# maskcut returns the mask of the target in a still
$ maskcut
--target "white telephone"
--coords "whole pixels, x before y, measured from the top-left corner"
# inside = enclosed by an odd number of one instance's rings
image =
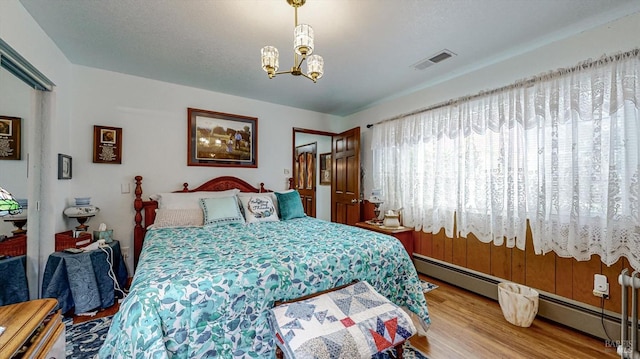
[[[106,247],[107,245],[105,240],[103,239],[99,239],[99,240],[86,246],[82,248],[84,251],[88,251],[95,250],[101,247]]]

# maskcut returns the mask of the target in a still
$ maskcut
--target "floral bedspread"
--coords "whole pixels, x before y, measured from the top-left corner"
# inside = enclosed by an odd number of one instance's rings
[[[229,358],[272,358],[275,352],[275,342],[268,323],[268,311],[276,300],[289,300],[358,280],[369,282],[378,292],[400,306],[407,307],[428,325],[430,321],[426,303],[415,268],[400,242],[393,237],[358,228],[306,217],[286,221],[216,227],[165,228],[148,231],[129,295],[122,302],[99,354],[99,358],[197,358],[206,357]]]

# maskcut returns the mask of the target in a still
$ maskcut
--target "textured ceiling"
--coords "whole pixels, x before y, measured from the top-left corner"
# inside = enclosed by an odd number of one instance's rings
[[[315,32],[315,52],[325,59],[325,75],[316,84],[301,77],[282,75],[270,80],[260,66],[260,49],[266,45],[276,46],[280,52],[280,70],[291,68],[293,60],[292,40],[294,10],[284,0],[142,0],[96,1],[80,0],[19,0],[72,63],[336,115],[347,115],[399,94],[411,92],[588,29],[640,10],[639,0],[309,0],[299,11],[299,22],[312,25]],[[413,65],[444,50],[451,50],[456,56],[419,72]]]

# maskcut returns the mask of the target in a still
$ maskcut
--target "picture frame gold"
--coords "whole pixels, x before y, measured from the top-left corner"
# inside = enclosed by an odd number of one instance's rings
[[[0,116],[0,160],[21,160],[21,118],[5,116]]]
[[[188,140],[187,166],[196,166],[233,167],[246,168],[258,168],[258,118],[192,108],[188,108],[187,125]]]
[[[122,128],[105,126],[94,125],[93,156],[93,163],[97,163],[122,164]]]

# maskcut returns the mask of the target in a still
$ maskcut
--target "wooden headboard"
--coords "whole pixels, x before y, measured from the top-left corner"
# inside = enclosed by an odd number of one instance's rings
[[[135,194],[134,207],[135,211],[134,244],[134,269],[137,265],[138,261],[147,229],[147,227],[154,223],[156,214],[156,210],[158,207],[158,202],[154,200],[143,200],[142,197],[142,176],[135,176]],[[172,191],[177,193],[182,192],[221,191],[232,189],[238,189],[242,192],[260,193],[265,192],[273,192],[264,188],[264,183],[260,183],[260,187],[256,188],[243,180],[232,176],[223,176],[212,179],[193,189],[188,189],[188,183],[184,183],[182,190]],[[289,187],[292,189],[293,179],[289,179]]]

